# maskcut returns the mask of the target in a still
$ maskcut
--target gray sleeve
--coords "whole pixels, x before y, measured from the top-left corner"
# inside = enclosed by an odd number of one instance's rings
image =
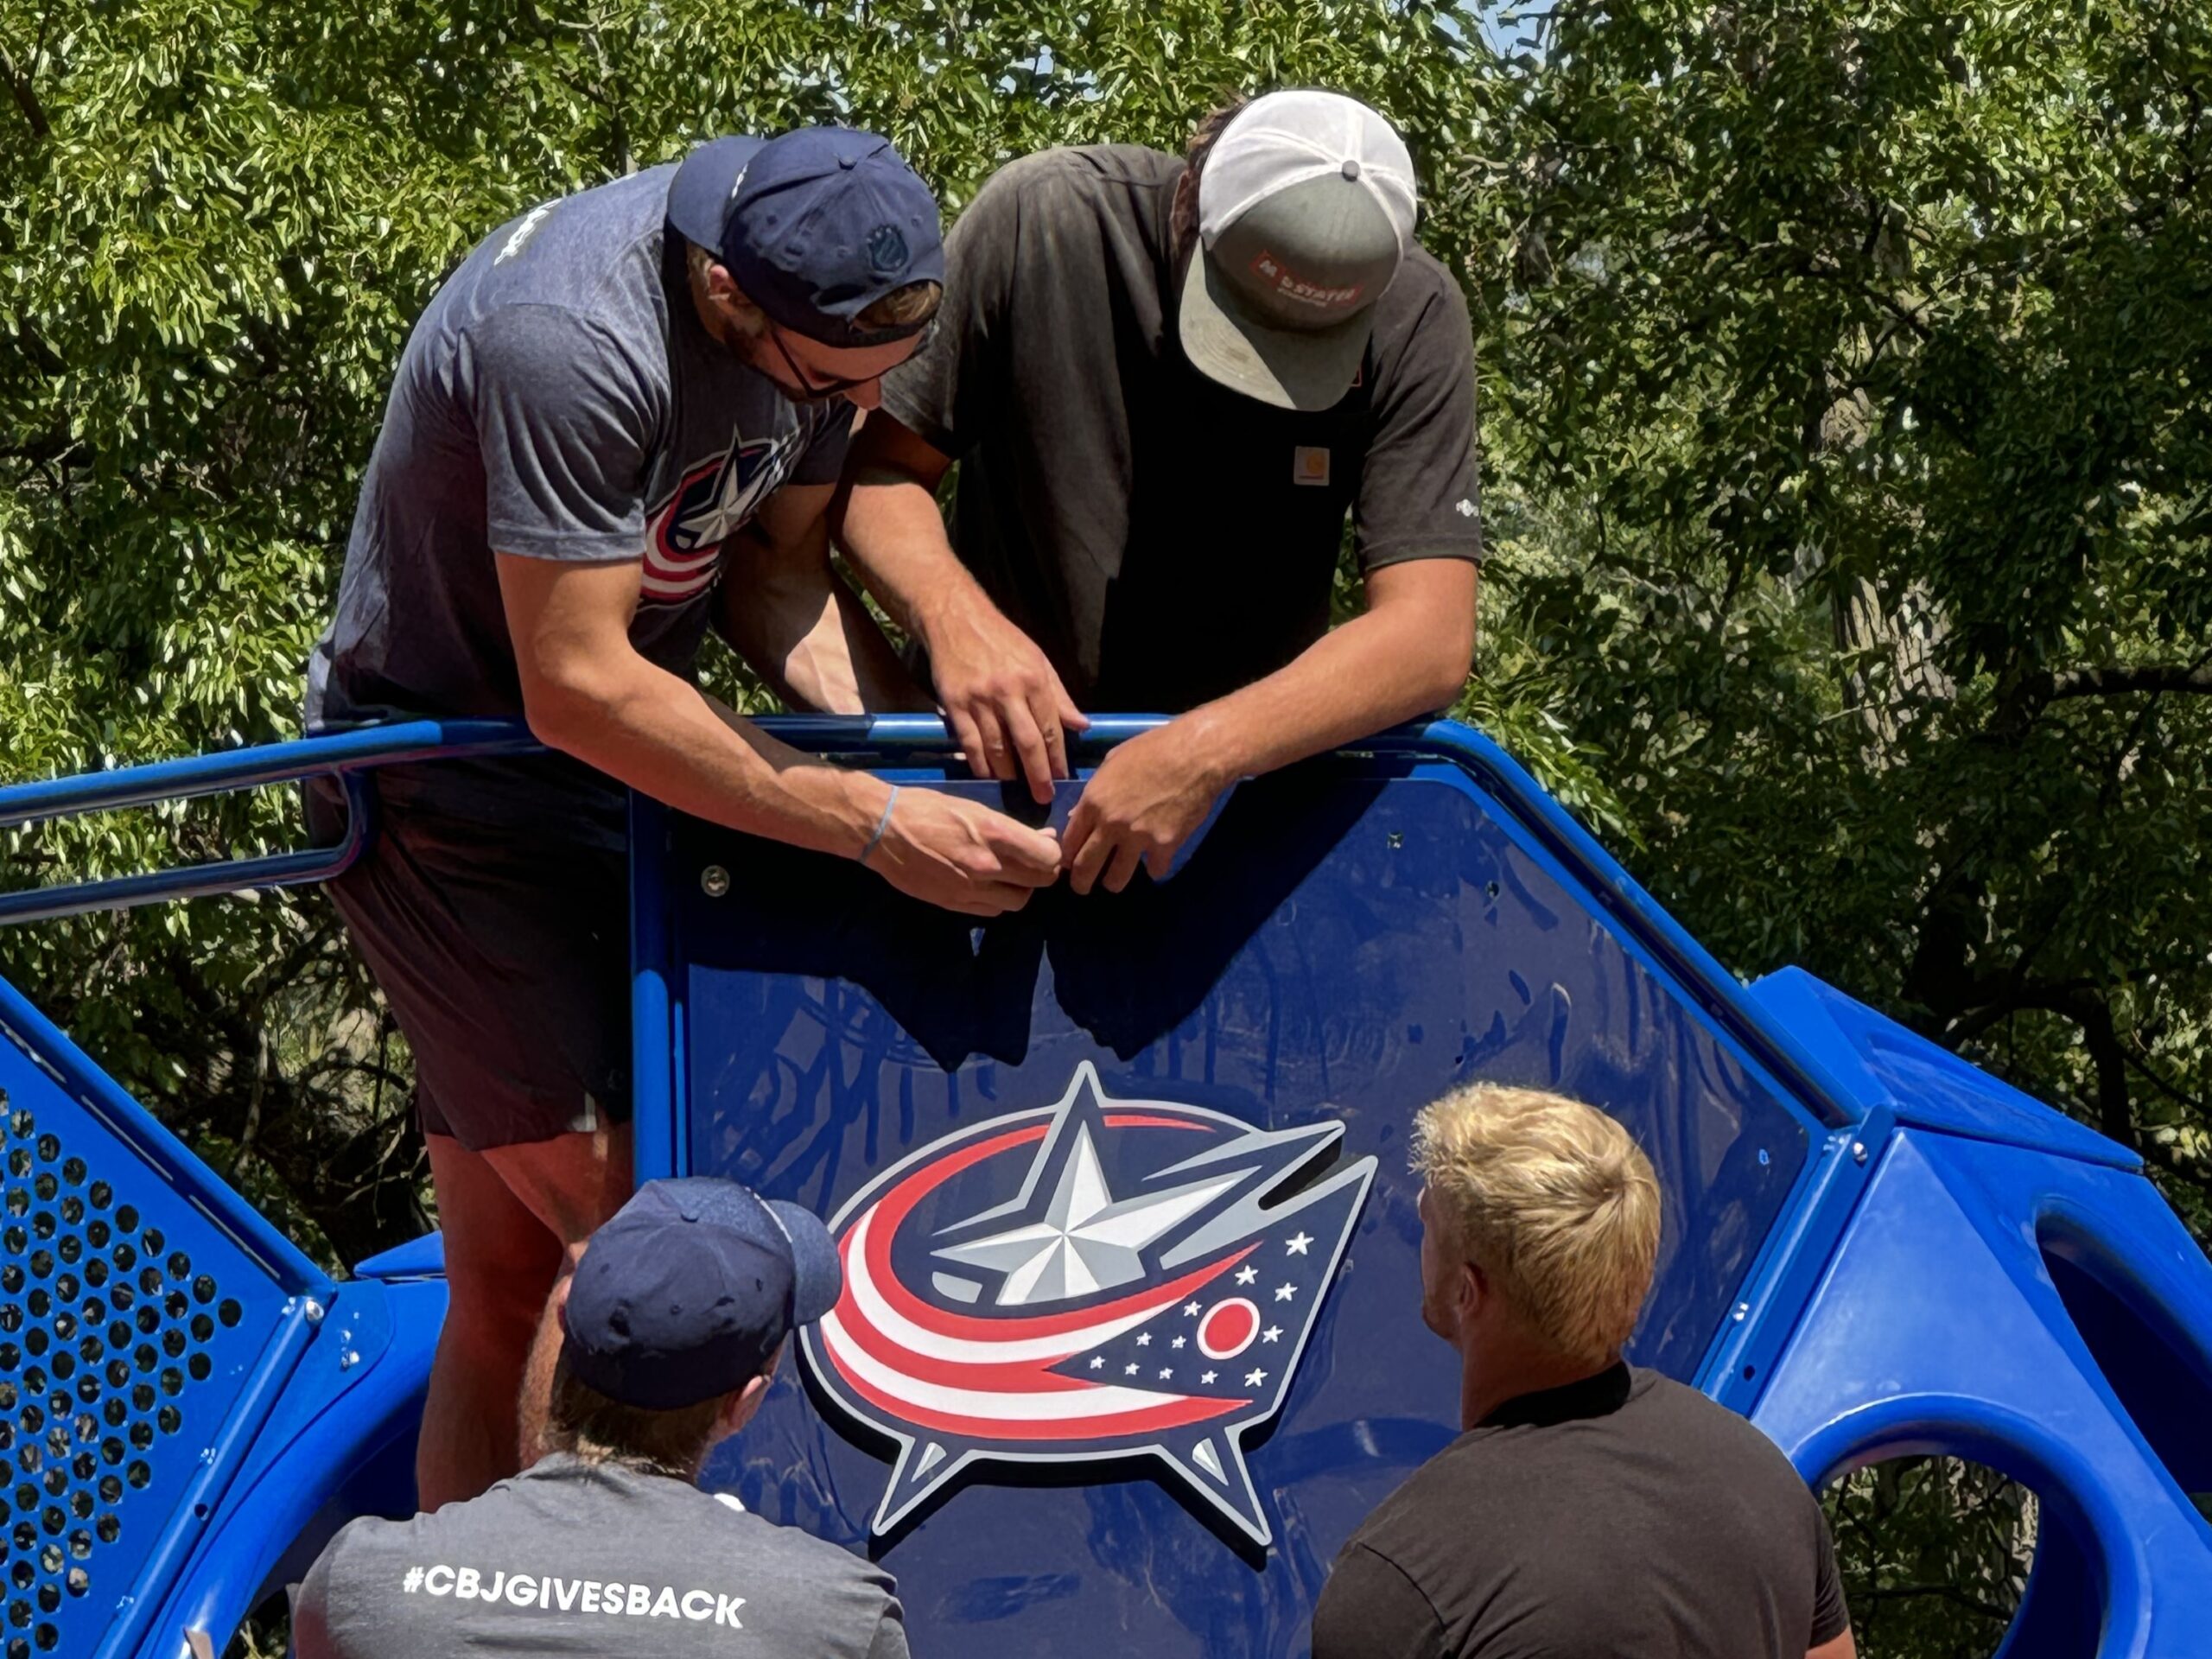
[[[646,461],[659,420],[644,378],[603,330],[562,308],[512,304],[493,311],[471,326],[467,335],[467,368],[486,483],[486,534],[496,551],[549,559],[605,562],[642,557],[645,531],[644,489]]]
[[[319,1554],[302,1582],[293,1589],[290,1598],[291,1653],[298,1659],[344,1659],[344,1652],[331,1625],[330,1586],[334,1562],[346,1539],[343,1530]]]
[[[1027,168],[1018,161],[993,176],[955,223],[946,240],[947,271],[944,299],[931,337],[921,350],[884,378],[882,410],[944,455],[956,459],[984,436],[988,425],[1014,398],[1003,361],[1002,334],[1018,256]]]
[[[835,484],[840,477],[855,424],[855,407],[841,398],[832,401],[817,417],[805,449],[787,476],[786,483],[800,485]]]
[[[1375,404],[1378,426],[1367,453],[1354,514],[1358,558],[1363,573],[1390,563],[1438,556],[1481,560],[1475,378],[1471,329],[1464,296],[1448,278],[1414,327],[1396,364],[1378,364]]]
[[[865,1659],[908,1659],[909,1650],[904,1630],[902,1607],[894,1597],[890,1599],[875,1628],[867,1655]]]

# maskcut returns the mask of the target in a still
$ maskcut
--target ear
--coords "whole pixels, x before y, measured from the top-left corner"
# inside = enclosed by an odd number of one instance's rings
[[[1483,1269],[1471,1262],[1463,1262],[1459,1266],[1457,1289],[1463,1318],[1478,1318],[1489,1307],[1494,1296],[1494,1290]]]
[[[750,1421],[766,1398],[788,1342],[788,1337],[759,1374],[748,1380],[742,1389],[728,1396],[714,1426],[715,1438],[720,1440],[740,1432]]]

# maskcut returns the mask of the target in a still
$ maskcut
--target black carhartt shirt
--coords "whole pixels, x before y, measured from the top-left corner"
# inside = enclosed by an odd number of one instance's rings
[[[1181,161],[1141,147],[1056,149],[1007,166],[989,181],[950,234],[946,301],[931,344],[884,381],[884,410],[960,465],[952,525],[954,547],[995,602],[1045,651],[1080,707],[1178,713],[1280,669],[1324,633],[1348,512],[1362,571],[1413,558],[1480,558],[1471,335],[1464,297],[1437,260],[1416,248],[1376,307],[1374,333],[1358,381],[1335,408],[1313,415],[1275,409],[1221,387],[1187,364],[1175,328],[1179,267],[1170,227]]]
[[[1514,1399],[1425,1465],[1371,1515],[1338,1555],[1314,1614],[1312,1659],[1796,1659],[1842,1633],[1848,1623],[1827,1524],[1816,1500],[1776,1446],[1751,1424],[1700,1393],[1653,1372],[1619,1365],[1587,1381]]]

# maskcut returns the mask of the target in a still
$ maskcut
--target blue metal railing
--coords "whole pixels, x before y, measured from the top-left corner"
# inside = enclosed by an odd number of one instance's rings
[[[425,721],[366,727],[318,737],[0,788],[0,829],[325,776],[339,779],[348,806],[345,833],[335,845],[285,854],[211,861],[120,877],[64,882],[0,895],[0,924],[36,920],[177,899],[323,881],[340,874],[362,855],[372,833],[372,799],[361,773],[373,766],[441,756],[515,754],[540,747],[521,722],[493,720]]]

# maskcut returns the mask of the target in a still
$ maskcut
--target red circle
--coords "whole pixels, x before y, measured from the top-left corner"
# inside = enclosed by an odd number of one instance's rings
[[[1248,1299],[1236,1296],[1215,1304],[1200,1319],[1197,1335],[1199,1350],[1210,1359],[1223,1360],[1236,1357],[1252,1344],[1259,1330],[1260,1315],[1257,1306]]]

